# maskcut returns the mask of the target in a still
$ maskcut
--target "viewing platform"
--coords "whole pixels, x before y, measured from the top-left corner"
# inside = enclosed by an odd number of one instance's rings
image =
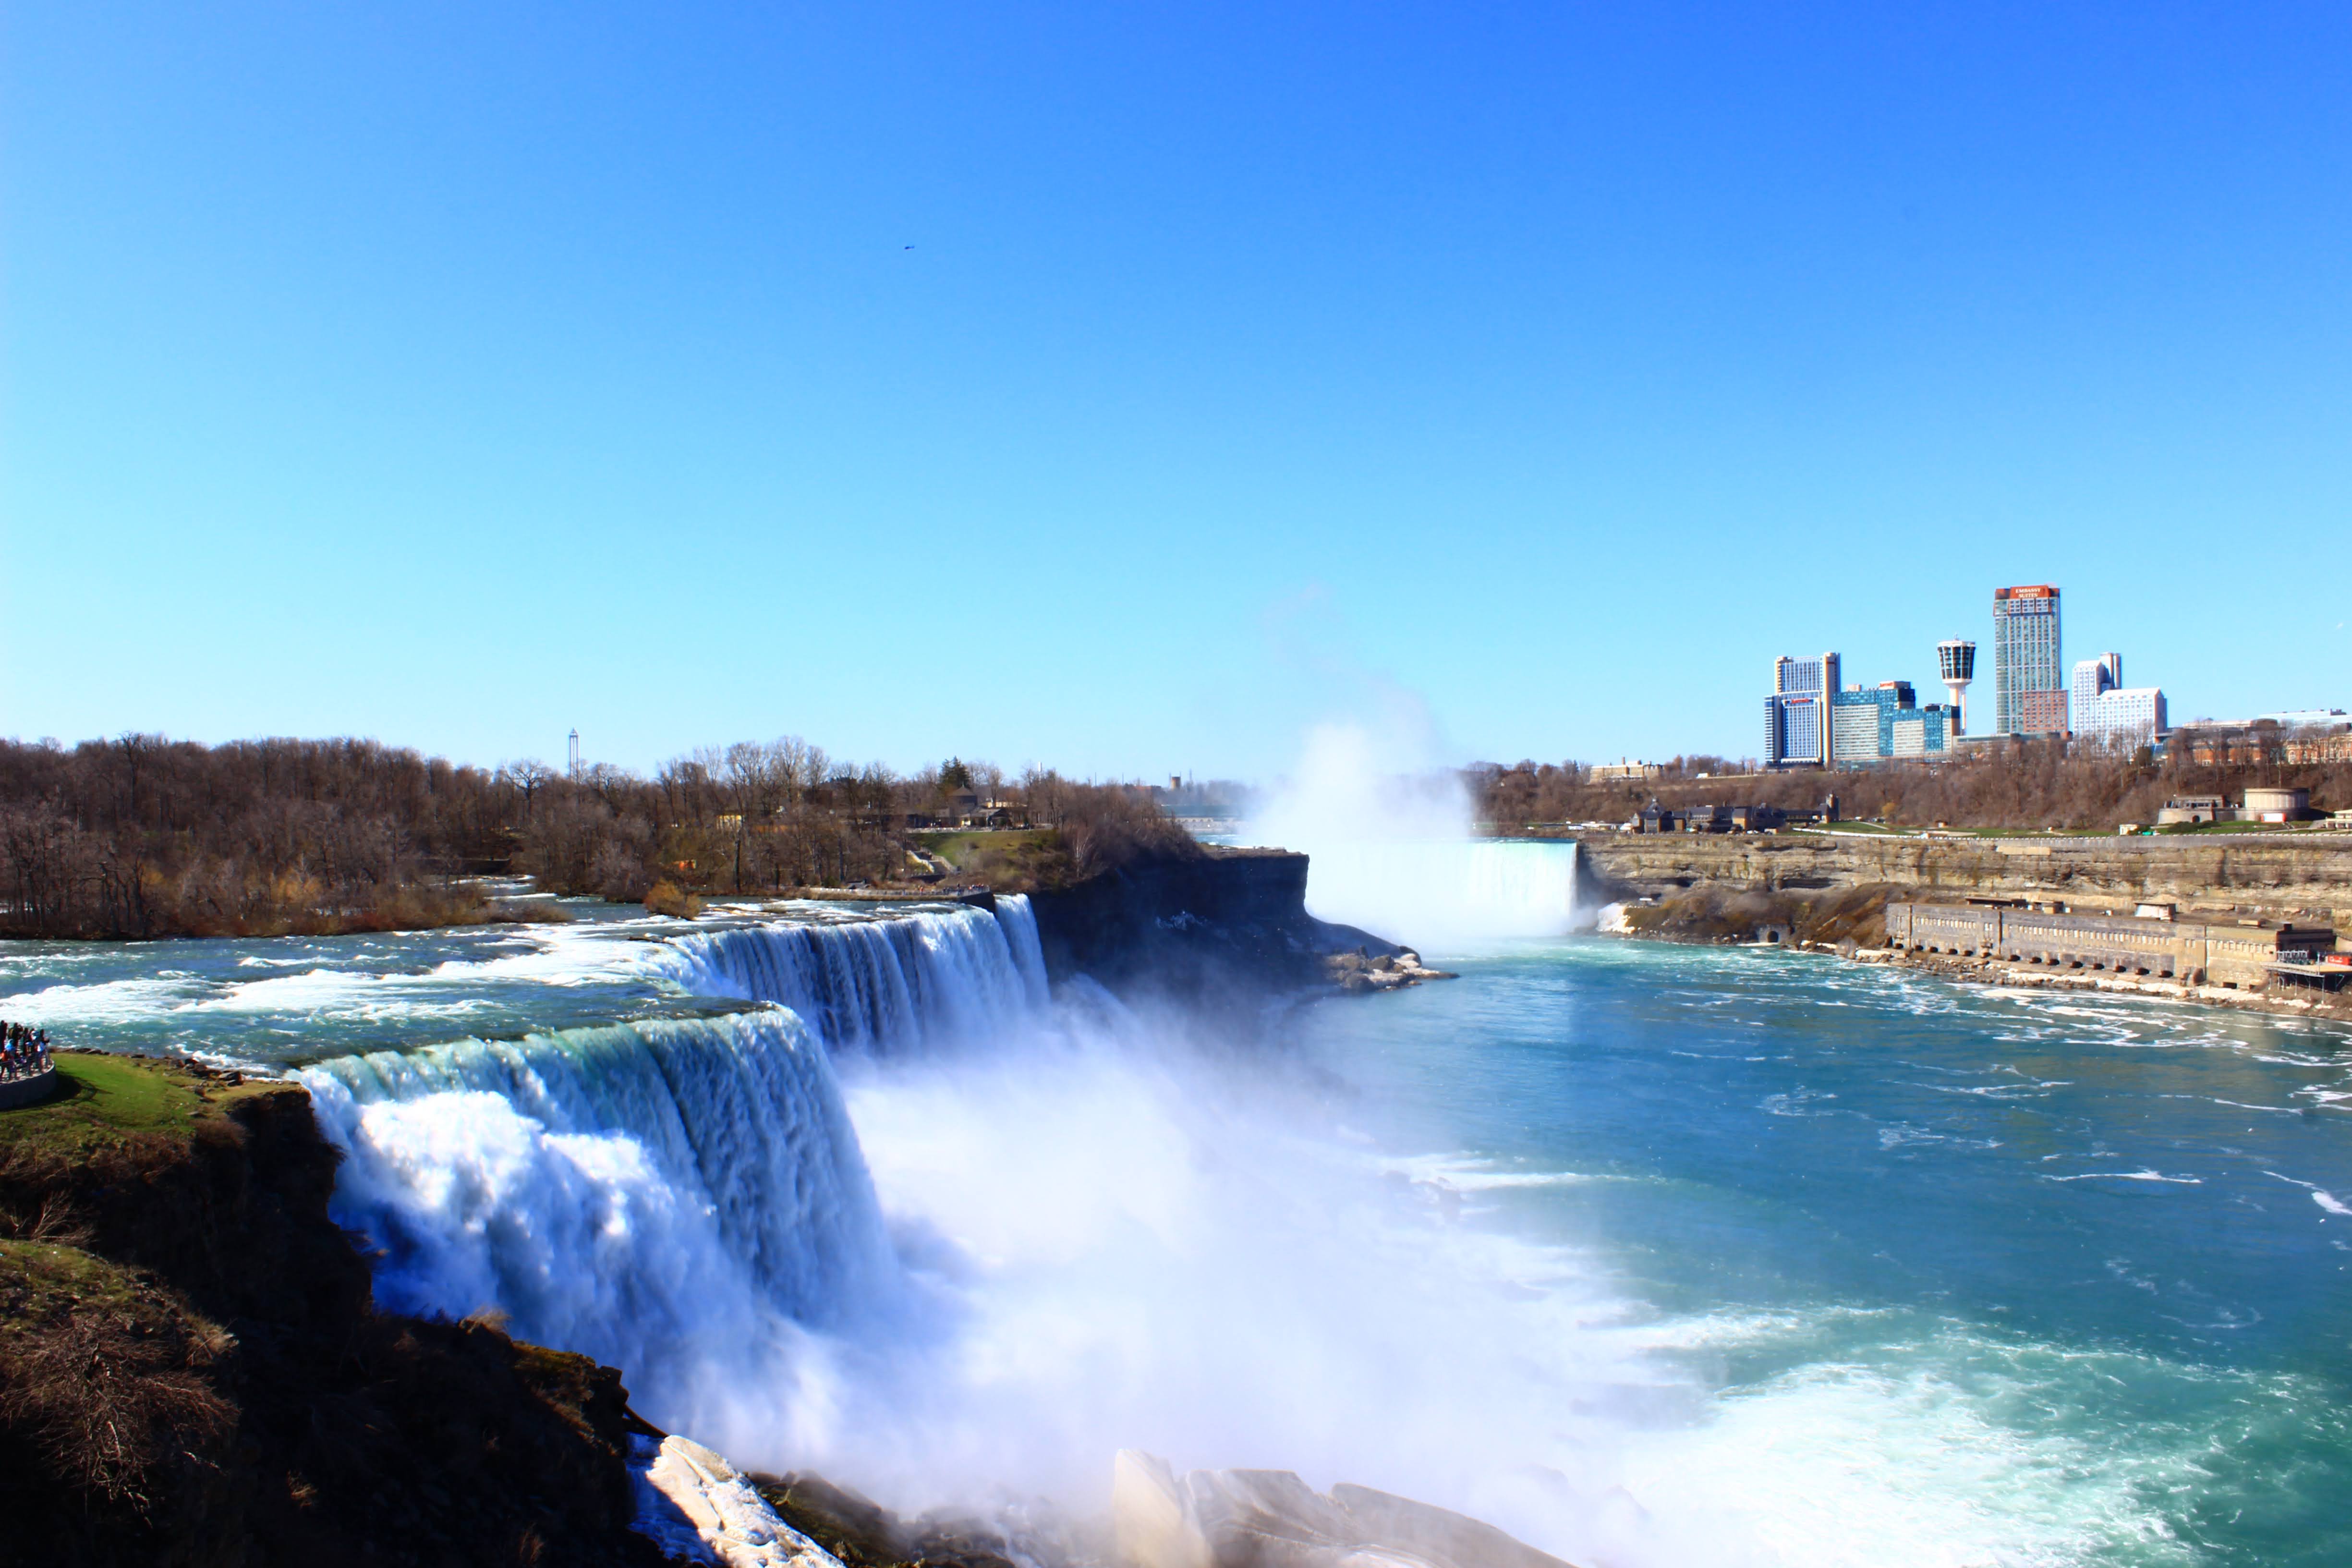
[[[62,1081],[52,1061],[37,1070],[0,1078],[0,1111],[44,1102],[57,1093]]]

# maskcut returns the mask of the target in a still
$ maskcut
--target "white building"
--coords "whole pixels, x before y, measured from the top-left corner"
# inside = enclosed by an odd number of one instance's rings
[[[2105,652],[2095,658],[2079,661],[2072,667],[2071,693],[2076,737],[2112,744],[2151,742],[2169,728],[2165,697],[2160,688],[2123,688],[2120,654]]]

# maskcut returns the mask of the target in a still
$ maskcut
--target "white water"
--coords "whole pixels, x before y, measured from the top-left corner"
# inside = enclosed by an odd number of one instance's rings
[[[676,956],[663,967],[694,993],[782,1003],[803,1017],[835,1052],[901,1051],[981,1038],[1045,1004],[1047,985],[1034,916],[1025,895],[1002,898],[994,919],[971,909],[915,911],[888,921],[828,925],[768,925],[679,935],[665,951]]]
[[[2133,1506],[2135,1478],[2103,1472],[2096,1453],[2024,1436],[2003,1413],[2011,1344],[1923,1345],[1909,1365],[1819,1363],[1726,1399],[1696,1370],[1740,1347],[1821,1331],[1811,1314],[1659,1317],[1591,1255],[1464,1220],[1480,1194],[1599,1178],[1395,1160],[1348,1126],[1349,1103],[1276,1053],[1244,1060],[1177,1018],[1139,1016],[1082,982],[1048,1005],[1026,906],[1008,899],[997,914],[939,910],[888,923],[698,932],[632,953],[700,989],[792,1005],[344,1058],[308,1071],[324,1121],[349,1151],[337,1211],[383,1247],[378,1289],[392,1307],[451,1314],[499,1306],[520,1333],[623,1366],[638,1408],[757,1468],[814,1468],[901,1509],[1045,1496],[1081,1511],[1102,1502],[1113,1451],[1140,1446],[1187,1466],[1269,1466],[1382,1487],[1475,1513],[1592,1568],[1679,1568],[1679,1564],[2016,1563],[2073,1562]],[[1953,1373],[1990,1364],[1990,1394]]]
[[[922,910],[885,921],[744,928],[692,935],[627,953],[705,994],[793,1003],[718,1018],[661,1019],[339,1058],[304,1071],[323,1126],[347,1154],[335,1199],[339,1216],[378,1246],[377,1293],[392,1309],[456,1317],[486,1306],[505,1310],[522,1337],[589,1353],[627,1371],[642,1409],[735,1451],[773,1458],[824,1446],[837,1397],[856,1394],[828,1366],[877,1337],[918,1335],[923,1302],[907,1288],[825,1047],[885,1056],[985,1039],[1033,1016],[1044,1001],[1045,975],[1026,899],[1006,898],[994,917],[980,910]]]
[[[1306,852],[1311,858],[1307,906],[1318,918],[1357,926],[1431,954],[1465,951],[1500,938],[1555,936],[1591,926],[1596,911],[1577,907],[1575,844],[1564,842],[1499,841],[1475,837],[1471,804],[1457,773],[1426,767],[1401,773],[1391,766],[1393,747],[1358,726],[1328,725],[1311,731],[1297,767],[1242,829],[1242,841]]]
[[[1578,907],[1575,843],[1463,839],[1439,840],[1356,839],[1312,843],[1307,902],[1310,912],[1322,919],[1353,925],[1433,954],[1460,952],[1503,938],[1556,936],[1591,927],[1597,911]]]
[[[796,1018],[775,1010],[715,1019],[656,1021],[341,1058],[304,1072],[322,1125],[347,1153],[335,1200],[339,1219],[365,1232],[383,1253],[375,1270],[378,1299],[393,1310],[456,1317],[486,1306],[508,1311],[518,1334],[625,1367],[644,1408],[725,1441],[772,1440],[801,1421],[793,1385],[809,1373],[809,1329],[886,1318],[896,1310],[899,1272],[829,1062]]]

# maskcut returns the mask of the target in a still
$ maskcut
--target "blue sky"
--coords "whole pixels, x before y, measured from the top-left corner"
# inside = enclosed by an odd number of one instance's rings
[[[2113,647],[2184,717],[2351,701],[2352,12],[2313,6],[1477,6],[91,5],[10,6],[0,30],[0,734],[368,734],[478,761],[557,755],[576,724],[591,756],[643,767],[698,742],[791,732],[904,768],[952,752],[1103,774],[1267,774],[1318,717],[1417,706],[1445,759],[1752,753],[1772,656],[1836,647],[1852,679],[1931,680],[1939,637],[1988,635],[1995,585],[2060,583],[2069,659]]]

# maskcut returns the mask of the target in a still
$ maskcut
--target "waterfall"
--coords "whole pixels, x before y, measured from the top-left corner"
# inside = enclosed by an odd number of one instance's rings
[[[866,1168],[824,1050],[788,1011],[768,1009],[711,1018],[645,1021],[335,1058],[302,1072],[322,1127],[346,1155],[332,1204],[338,1222],[365,1234],[378,1249],[377,1299],[391,1310],[454,1317],[489,1306],[508,1313],[517,1334],[627,1368],[672,1415],[724,1425],[733,1406],[718,1368],[762,1369],[770,1389],[789,1384],[804,1327],[845,1324],[887,1310],[898,1277]]]
[[[974,907],[917,910],[889,920],[827,924],[770,924],[688,934],[673,939],[662,962],[673,977],[693,993],[781,1003],[801,1016],[836,1053],[887,1054],[959,1039],[980,1038],[1045,1004],[1047,986],[1034,914],[1025,895],[998,898],[994,913]]]
[[[838,1344],[815,1337],[873,1334],[902,1316],[905,1285],[830,1058],[835,1050],[887,1055],[983,1037],[1043,1006],[1047,988],[1034,917],[1025,898],[1003,898],[996,909],[924,910],[884,920],[730,929],[676,937],[649,955],[653,968],[696,993],[778,1005],[719,1016],[638,1021],[338,1058],[302,1071],[322,1127],[345,1155],[333,1202],[337,1219],[374,1244],[377,1299],[391,1310],[456,1318],[485,1307],[504,1310],[518,1335],[626,1368],[652,1414],[723,1441],[734,1435],[770,1447],[787,1428],[826,1420],[826,1400],[810,1392]]]
[[[1342,839],[1298,844],[1311,855],[1307,908],[1319,918],[1356,925],[1404,943],[1441,952],[1496,938],[1554,936],[1591,923],[1594,911],[1577,906],[1578,846],[1571,841],[1410,838]]]

